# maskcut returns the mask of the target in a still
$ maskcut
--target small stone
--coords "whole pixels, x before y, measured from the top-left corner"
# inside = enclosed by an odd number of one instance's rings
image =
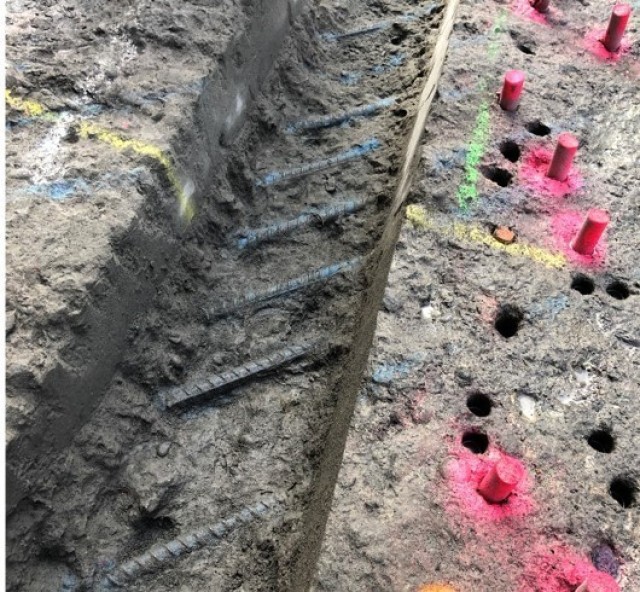
[[[493,237],[499,242],[503,244],[511,244],[516,241],[516,236],[514,232],[510,229],[504,226],[500,226],[495,229],[493,233]]]
[[[394,313],[399,311],[402,307],[401,302],[397,299],[389,295],[385,295],[383,302],[383,306],[385,311],[390,313]]]
[[[66,134],[63,138],[64,141],[70,143],[77,143],[80,138],[78,128],[75,126],[70,126]]]
[[[422,319],[426,321],[430,321],[433,319],[435,310],[433,306],[429,305],[428,305],[421,308],[421,315]]]
[[[597,570],[608,574],[614,578],[618,576],[619,566],[619,561],[614,550],[608,544],[604,543],[595,547],[591,552],[592,561]]]
[[[329,193],[334,193],[336,190],[336,184],[335,179],[331,177],[331,178],[327,179],[325,183],[325,190]]]
[[[182,342],[182,338],[178,335],[177,334],[173,334],[168,337],[169,341],[174,344],[179,344]]]
[[[6,335],[8,335],[14,330],[16,318],[15,311],[14,312],[13,310],[6,313],[6,325],[5,327]]]
[[[536,399],[526,394],[522,394],[518,396],[518,401],[523,417],[532,422],[536,420]]]
[[[157,453],[159,457],[164,457],[168,454],[171,444],[170,442],[163,442],[158,445],[157,449]]]

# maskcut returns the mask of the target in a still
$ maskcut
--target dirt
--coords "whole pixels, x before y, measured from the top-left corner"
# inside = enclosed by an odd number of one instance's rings
[[[639,56],[637,14],[632,18],[622,53],[603,62],[595,31],[606,24],[610,6],[593,2],[556,2],[544,22],[525,2],[472,3],[462,1],[436,103],[429,119],[420,167],[384,297],[366,382],[360,393],[336,490],[314,590],[416,591],[446,589],[503,592],[575,592],[586,580],[593,589],[634,591],[640,588],[639,457],[635,442],[640,410],[637,403],[638,301],[640,282],[635,253],[640,179],[637,167],[639,121],[637,103]],[[506,503],[490,503],[478,492],[488,471],[504,456],[521,460],[527,473]],[[593,257],[578,256],[569,245],[589,207],[608,209],[613,221]],[[561,131],[572,131],[581,143],[572,173],[567,183],[552,182],[541,172]],[[495,102],[505,70],[516,67],[526,72],[525,90],[518,111],[506,114]],[[499,226],[513,230],[517,241],[509,247],[491,237]]]
[[[51,64],[38,53],[27,70],[12,72],[12,95],[43,104],[48,111],[24,122],[25,102],[10,114],[10,202],[8,208],[8,306],[16,324],[9,336],[10,438],[9,461],[24,483],[8,518],[8,589],[17,591],[110,589],[120,577],[127,589],[291,590],[300,542],[304,540],[303,518],[338,400],[357,394],[339,390],[353,346],[351,334],[360,320],[379,254],[378,241],[386,224],[406,138],[425,75],[442,8],[441,4],[371,1],[365,7],[355,2],[319,2],[301,17],[243,125],[233,134],[220,131],[223,147],[205,157],[197,151],[225,126],[206,128],[197,100],[175,99],[166,79],[190,84],[201,75],[205,58],[243,18],[236,4],[215,4],[216,13],[196,4],[131,3],[125,19],[107,6],[84,12],[59,5],[41,5],[42,16],[29,4],[11,7],[42,48],[75,46],[67,36],[75,30],[61,13],[81,14],[74,28],[87,27],[87,55],[94,51],[94,62],[62,53]],[[175,386],[194,384],[299,344],[314,344],[313,354],[233,390],[175,411],[162,408],[162,393]],[[175,179],[158,156],[131,174],[131,154],[108,151],[103,133],[93,128],[82,138],[85,109],[97,103],[101,110],[90,123],[170,149],[190,177]],[[141,70],[157,71],[162,90],[143,87],[126,61],[85,72],[89,64],[110,62],[100,42],[106,34],[119,48],[131,35]],[[339,113],[392,96],[396,102],[371,116],[359,117],[325,129],[290,134],[287,125],[300,119]],[[278,224],[310,211],[318,221],[241,251],[236,242],[250,228]],[[282,183],[266,185],[267,174],[325,160],[343,154],[343,164]],[[200,527],[216,525],[240,511],[241,518],[218,537],[210,533],[173,561],[157,560],[175,541],[183,551]],[[355,260],[354,267],[304,288],[298,278],[335,264]],[[324,221],[319,211],[354,199],[362,206],[347,215]],[[132,91],[164,93],[162,107],[126,102]],[[47,155],[35,179],[33,141],[47,133]],[[190,223],[173,190],[177,187],[193,197],[198,210]],[[297,289],[256,302],[257,294],[293,279]],[[373,25],[378,29],[339,40],[329,34]],[[36,428],[60,417],[57,431],[43,438]],[[69,389],[92,399],[46,397]],[[86,361],[104,345],[104,355],[89,372]],[[127,561],[148,557],[151,568],[134,567]],[[82,316],[89,298],[99,320]],[[62,160],[79,180],[56,168]],[[253,508],[253,519],[243,520],[242,508]],[[60,122],[59,112],[79,119]],[[42,258],[36,267],[30,250]],[[51,372],[52,361],[63,369]]]

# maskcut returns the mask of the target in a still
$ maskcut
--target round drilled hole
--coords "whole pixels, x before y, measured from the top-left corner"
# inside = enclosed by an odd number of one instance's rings
[[[593,293],[595,288],[595,283],[591,278],[584,274],[576,274],[572,279],[571,285],[571,289],[575,290],[583,295],[588,295]]]
[[[505,305],[500,307],[496,316],[494,327],[503,337],[508,338],[515,336],[518,332],[520,324],[523,319],[523,314],[517,307],[510,305]]]
[[[609,492],[612,498],[616,500],[623,508],[628,508],[636,503],[637,485],[633,479],[622,476],[617,476],[611,482],[609,488]]]
[[[588,444],[597,451],[603,453],[611,453],[615,447],[615,439],[609,431],[604,429],[599,429],[591,432],[587,439]]]
[[[398,108],[393,111],[393,114],[398,117],[403,118],[407,116],[408,112],[406,109],[402,108]]]
[[[628,286],[623,282],[619,280],[613,280],[606,288],[606,292],[611,296],[616,299],[622,300],[626,299],[630,296],[630,292]]]
[[[481,166],[480,169],[481,173],[488,179],[493,182],[502,187],[507,187],[511,182],[514,176],[508,171],[500,167],[492,166]]]
[[[524,53],[528,55],[535,55],[535,51],[530,43],[521,42],[516,45],[517,49]]]
[[[467,408],[475,415],[479,417],[485,417],[490,415],[493,405],[491,398],[487,395],[478,392],[470,395],[467,399]]]
[[[538,136],[545,136],[551,134],[551,129],[540,121],[536,120],[526,124],[526,129],[531,133]]]
[[[500,151],[503,156],[508,160],[512,162],[517,162],[521,155],[521,150],[517,143],[511,140],[505,140],[500,146]]]
[[[462,437],[462,445],[476,454],[482,454],[488,449],[489,443],[489,439],[486,434],[479,432],[465,432]]]

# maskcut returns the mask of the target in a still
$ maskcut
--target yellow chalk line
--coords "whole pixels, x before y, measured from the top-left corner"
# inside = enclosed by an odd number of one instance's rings
[[[190,222],[196,212],[189,195],[185,192],[176,170],[169,156],[157,146],[135,139],[126,138],[109,130],[82,120],[79,127],[79,135],[84,139],[93,138],[103,142],[120,151],[131,150],[137,154],[155,159],[163,168],[166,176],[175,192],[180,208],[180,215]],[[14,97],[9,90],[5,90],[5,102],[11,107],[22,112],[31,117],[45,117],[52,114],[47,108],[35,101]]]
[[[546,266],[559,269],[566,265],[566,257],[562,254],[531,245],[520,243],[504,244],[498,241],[489,233],[476,225],[457,222],[450,224],[438,224],[423,206],[412,204],[407,207],[406,218],[415,228],[434,231],[440,234],[453,237],[457,239],[478,244],[484,244],[494,249],[502,251],[512,256],[524,257]]]
[[[6,88],[5,93],[5,102],[12,108],[16,110],[21,111],[27,115],[33,117],[40,117],[50,112],[45,107],[38,102],[13,96],[10,90]]]
[[[135,139],[125,138],[118,134],[85,121],[80,122],[79,133],[82,138],[95,138],[107,144],[120,151],[131,150],[135,153],[155,159],[164,169],[165,174],[173,189],[179,202],[181,215],[189,221],[193,218],[195,211],[192,202],[184,190],[169,156],[157,146]]]

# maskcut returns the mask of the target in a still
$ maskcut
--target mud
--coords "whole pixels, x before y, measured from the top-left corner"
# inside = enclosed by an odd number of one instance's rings
[[[32,417],[45,407],[40,422],[59,415],[65,428],[53,434],[55,445],[33,465],[26,464],[19,445],[10,450],[10,460],[25,482],[8,519],[8,590],[107,590],[122,584],[128,589],[301,590],[298,551],[306,537],[304,516],[339,399],[351,403],[357,392],[342,391],[345,375],[356,385],[358,369],[345,367],[346,360],[365,357],[378,303],[371,285],[382,287],[389,243],[377,245],[386,225],[412,117],[426,75],[443,5],[435,3],[381,3],[373,0],[364,7],[354,2],[320,2],[302,15],[261,92],[251,89],[255,103],[243,127],[233,118],[210,125],[201,118],[206,100],[178,105],[177,110],[196,110],[171,143],[181,165],[175,176],[159,157],[126,187],[137,194],[107,187],[108,200],[74,194],[58,204],[51,195],[31,198],[17,192],[8,226],[28,249],[27,227],[34,238],[33,251],[46,253],[45,244],[74,243],[69,216],[82,221],[83,242],[91,232],[88,211],[98,217],[100,248],[75,265],[78,285],[63,287],[69,264],[69,248],[60,248],[56,265],[44,258],[39,269],[58,278],[45,294],[60,292],[61,330],[50,338],[51,310],[25,308],[35,296],[32,286],[23,296],[9,291],[10,310],[16,310],[16,325],[9,342],[12,363],[32,343],[34,348],[10,380],[15,392],[17,441],[28,450],[34,432]],[[86,297],[85,288],[106,269],[97,255],[112,255],[103,242],[118,234],[96,212],[128,228],[132,203],[142,231],[112,245],[119,265],[93,297],[100,322],[75,317],[69,334],[68,294]],[[112,156],[100,142],[113,136],[83,126],[69,126],[71,145],[83,148],[83,166],[97,171],[130,169],[130,153]],[[337,126],[291,131],[292,122],[350,111],[393,96],[393,106],[342,121]],[[164,147],[148,127],[136,127],[146,111],[136,105],[123,123],[117,106],[107,102],[96,125],[122,123]],[[252,362],[274,359],[283,348],[311,345],[313,351],[283,367],[253,373]],[[239,250],[238,239],[264,227],[276,227],[309,214],[313,220],[283,233],[267,231],[265,241]],[[168,390],[181,386],[188,397],[195,387],[199,400],[169,411],[162,403]],[[71,409],[57,403],[42,405],[48,379],[53,390],[77,389]],[[203,42],[183,47],[176,32],[161,42],[189,56],[216,50]],[[335,218],[314,214],[351,199],[364,205]],[[220,395],[207,389],[213,375],[244,383]],[[15,107],[12,143],[21,146],[25,111]],[[50,372],[48,344],[63,354],[63,371]],[[96,379],[86,368],[86,359],[100,351],[102,338],[112,347],[97,358]],[[15,247],[10,282],[18,291],[21,251]],[[44,116],[27,124],[60,135]],[[61,212],[38,242],[34,240],[53,210]],[[195,29],[213,39],[218,29],[205,23]],[[105,305],[119,300],[136,303],[125,311]],[[353,331],[365,318],[367,328],[354,344]],[[36,87],[17,80],[16,97]],[[44,356],[38,375],[32,371],[34,355]],[[157,121],[171,129],[171,108]],[[105,326],[127,339],[103,337]],[[364,31],[338,40],[335,35],[355,29]],[[164,19],[157,20],[158,31],[172,31]],[[49,185],[47,191],[65,191],[70,185]],[[189,66],[177,59],[174,67],[184,74]],[[110,97],[107,75],[100,98]],[[237,19],[230,3],[222,14]],[[123,295],[116,286],[129,286],[132,293]],[[114,278],[123,266],[131,275]],[[51,440],[34,438],[40,449]],[[45,102],[34,90],[31,99]]]
[[[638,71],[637,17],[631,24],[623,54],[604,57],[593,51],[592,32],[606,22],[610,8],[593,2],[574,3],[557,1],[546,19],[530,11],[526,2],[487,2],[480,13],[475,2],[463,2],[426,135],[419,175],[396,251],[380,315],[366,382],[359,395],[335,495],[314,590],[415,591],[428,584],[447,584],[456,590],[573,592],[586,581],[598,589],[631,591],[640,588],[640,551],[637,430],[639,415],[637,396],[638,276],[635,227],[638,211]],[[559,132],[572,131],[581,140],[573,177],[563,187],[545,182],[527,167],[534,155],[549,153]],[[527,475],[505,504],[489,504],[477,491],[490,466],[507,454],[523,462]],[[579,256],[568,245],[590,207],[609,209],[613,219],[606,237],[592,258]],[[494,100],[505,71],[513,67],[526,71],[525,91],[518,112],[503,113]],[[508,246],[491,238],[496,226],[510,227],[518,239]]]

